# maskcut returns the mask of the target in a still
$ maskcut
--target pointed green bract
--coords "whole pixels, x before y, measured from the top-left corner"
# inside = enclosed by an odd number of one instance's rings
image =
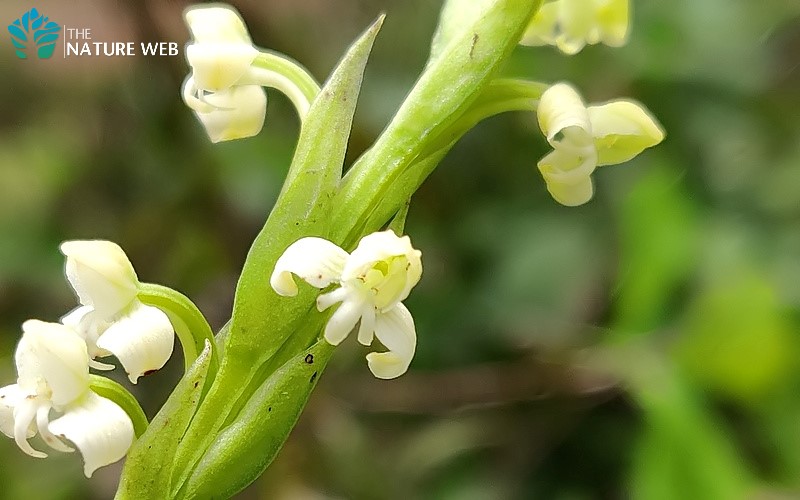
[[[351,126],[365,66],[375,38],[383,21],[382,16],[352,45],[312,104],[301,131],[297,149],[278,200],[265,225],[251,247],[237,287],[232,318],[223,348],[225,355],[219,373],[187,435],[187,445],[179,449],[175,459],[178,470],[177,485],[185,481],[240,398],[248,396],[246,390],[263,365],[279,350],[289,336],[303,325],[306,316],[313,307],[317,291],[304,287],[298,296],[290,299],[278,296],[270,287],[269,278],[277,259],[290,244],[304,236],[326,236],[331,200],[339,183]]]
[[[169,492],[174,468],[174,456],[199,403],[211,362],[211,344],[207,341],[204,349],[178,384],[147,430],[135,443],[128,454],[116,498],[119,500],[153,498],[153,492]]]
[[[329,359],[335,348],[322,339],[309,349],[292,358],[266,380],[252,396],[234,421],[219,433],[190,478],[184,491],[178,496],[189,498],[228,498],[242,489],[259,476],[273,460],[289,435]]]

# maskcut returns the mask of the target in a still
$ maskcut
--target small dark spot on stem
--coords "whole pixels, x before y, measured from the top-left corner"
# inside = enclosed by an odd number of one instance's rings
[[[194,388],[197,388],[199,384],[199,381],[195,381],[193,385]]]
[[[312,375],[310,379],[310,383],[314,383],[315,380],[318,374],[319,373],[315,371]]]
[[[271,406],[269,407],[268,408],[268,412],[271,412],[272,408]]]
[[[472,42],[469,54],[470,59],[474,58],[473,57],[475,47],[480,36],[476,33],[474,33],[472,38]]]
[[[310,353],[305,356],[305,363],[309,364],[313,364],[314,360],[314,358],[313,354]]]

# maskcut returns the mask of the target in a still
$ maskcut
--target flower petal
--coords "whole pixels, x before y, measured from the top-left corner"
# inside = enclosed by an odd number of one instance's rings
[[[101,334],[106,330],[111,323],[102,319],[92,306],[81,306],[64,315],[59,321],[64,325],[69,327],[82,338],[83,338],[87,346],[87,350],[90,360],[97,357],[109,356],[111,353],[102,349],[97,346],[97,340]],[[98,365],[109,366],[113,369],[112,365],[105,365],[98,363]]]
[[[80,450],[84,460],[84,474],[89,478],[97,468],[116,462],[124,457],[133,442],[134,432],[130,417],[114,402],[89,391],[81,400],[65,409],[64,415],[49,424],[50,432],[69,440]]]
[[[652,115],[640,104],[631,100],[617,100],[600,105],[588,107],[588,111],[592,125],[592,129],[599,158],[598,165],[607,165],[621,163],[629,160],[639,154],[645,149],[654,146],[662,141],[664,137],[664,131]]]
[[[597,23],[600,29],[600,41],[606,45],[613,47],[621,47],[627,43],[629,31],[629,0],[595,0],[597,7]]]
[[[326,341],[335,346],[342,342],[353,329],[366,310],[372,306],[364,301],[356,298],[343,301],[341,304],[329,319],[324,331],[324,337]]]
[[[559,9],[559,26],[560,30],[556,44],[561,51],[569,55],[574,55],[584,48],[588,41],[592,41],[592,33],[595,29],[596,20],[595,15],[594,0],[557,0],[557,5]]]
[[[392,230],[370,233],[361,239],[346,264],[342,274],[342,281],[349,282],[355,280],[360,281],[373,289],[375,304],[379,309],[389,309],[407,297],[411,290],[419,281],[422,273],[421,252],[413,247],[408,236],[398,237]],[[380,277],[373,282],[372,275]]]
[[[390,310],[377,315],[375,334],[380,341],[388,350],[387,352],[371,353],[366,356],[370,370],[377,378],[386,379],[396,378],[406,372],[414,356],[416,344],[416,334],[413,319],[407,308],[402,304],[397,304],[397,306]]]
[[[88,389],[89,383],[88,363],[89,359],[85,342],[70,328],[58,323],[48,323],[36,320],[29,320],[22,324],[23,335],[16,349],[15,358],[18,375],[18,383],[23,390],[34,395],[47,393],[54,406],[62,406],[68,404],[80,396]]]
[[[49,446],[57,451],[64,452],[71,452],[75,450],[66,445],[58,438],[51,433],[48,427],[49,423],[49,415],[51,408],[51,404],[42,404],[37,408],[36,421],[39,433],[42,438]]]
[[[542,94],[537,111],[538,121],[541,129],[550,144],[556,149],[566,148],[571,149],[582,149],[592,145],[592,125],[588,112],[580,95],[571,85],[564,83],[557,83],[550,87]]]
[[[40,398],[33,396],[28,396],[16,406],[14,410],[14,438],[16,443],[21,450],[32,457],[39,458],[46,458],[47,454],[31,447],[28,441],[30,437],[31,428],[34,422],[40,401]]]
[[[316,237],[306,237],[298,240],[288,247],[277,261],[270,280],[271,287],[281,296],[295,296],[298,292],[298,288],[291,275],[296,275],[316,288],[324,288],[341,277],[342,271],[349,256],[347,252],[328,240]]]
[[[257,135],[262,129],[265,118],[267,102],[267,97],[263,87],[256,85],[240,85],[205,95],[203,102],[209,106],[211,110],[203,111],[198,108],[193,108],[194,113],[203,125],[210,139],[213,143],[250,137]]]
[[[217,92],[228,89],[234,85],[245,76],[252,62],[258,54],[258,50],[249,43],[203,43],[191,43],[186,49],[186,58],[192,69],[192,77],[198,88],[208,91]]]
[[[520,44],[528,46],[555,45],[558,31],[558,21],[559,7],[556,2],[550,2],[542,5],[529,23],[521,40]]]
[[[67,257],[66,266],[66,276],[79,297],[81,304],[91,306],[104,317],[113,316],[123,309],[136,297],[138,286],[138,279],[132,265],[123,250],[114,242],[99,240],[88,241],[68,241],[61,244],[61,252]]]
[[[15,419],[14,416],[15,408],[21,404],[26,399],[27,393],[16,384],[13,384],[0,388],[0,432],[9,437],[14,438]],[[35,427],[30,424],[27,434],[27,438],[33,437],[36,433]]]
[[[174,329],[166,313],[155,307],[137,302],[129,313],[115,321],[98,339],[98,346],[114,354],[120,361],[128,375],[131,382],[135,384],[140,376],[159,369],[167,362],[172,353],[174,345]]]
[[[252,43],[245,24],[238,12],[232,7],[217,4],[213,6],[195,6],[184,10],[184,19],[191,32],[193,39],[198,42],[229,42]]]
[[[556,201],[566,206],[577,206],[587,202],[593,197],[593,187],[590,174],[594,171],[596,164],[596,155],[593,149],[588,150],[584,156],[579,156],[570,151],[564,151],[557,149],[546,156],[538,163],[538,167],[546,183],[548,191]]]

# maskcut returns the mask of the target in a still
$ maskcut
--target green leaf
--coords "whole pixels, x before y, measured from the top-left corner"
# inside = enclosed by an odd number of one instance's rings
[[[236,403],[264,364],[278,351],[292,333],[302,327],[319,291],[303,286],[297,297],[279,297],[269,286],[269,279],[276,261],[286,248],[299,238],[312,235],[326,236],[330,201],[340,180],[347,143],[365,66],[375,38],[383,21],[382,16],[351,46],[313,103],[301,130],[298,146],[281,193],[269,218],[250,249],[237,287],[232,317],[223,348],[225,355],[219,372],[187,435],[186,444],[178,450],[176,458],[180,472],[179,484],[187,478]]]
[[[242,489],[259,476],[274,459],[294,426],[334,349],[335,348],[322,339],[309,349],[294,357],[271,375],[253,395],[234,421],[220,432],[188,481],[185,490],[178,496],[190,498],[228,498]]]
[[[90,386],[91,390],[100,396],[110,400],[114,402],[124,410],[132,420],[135,434],[137,438],[141,437],[148,428],[148,421],[144,412],[135,397],[121,385],[111,379],[93,374],[90,374]]]
[[[431,60],[391,122],[373,146],[358,160],[347,174],[334,202],[334,211],[332,215],[331,240],[351,249],[362,234],[366,234],[366,223],[385,197],[394,190],[394,184],[441,133],[460,117],[478,97],[516,46],[523,31],[540,2],[536,0],[495,0],[490,4],[482,2],[481,17],[473,18],[460,29],[448,31],[448,41],[435,58]],[[408,199],[413,193],[398,193],[402,200]]]
[[[644,334],[658,329],[669,316],[669,304],[674,301],[676,293],[695,267],[700,235],[697,209],[683,186],[680,175],[662,166],[654,166],[627,194],[621,208],[620,219],[621,257],[618,295],[614,309],[616,318],[614,331],[620,336]]]
[[[170,491],[170,485],[174,467],[175,454],[200,400],[211,361],[211,345],[207,342],[205,348],[178,384],[167,401],[153,420],[147,430],[136,442],[128,454],[116,498],[135,500],[149,498],[163,498],[164,492]]]
[[[631,477],[632,498],[660,500],[703,499],[712,500],[732,500],[748,498],[754,479],[721,424],[704,402],[679,375],[673,365],[656,354],[652,347],[632,349],[626,358],[616,360],[617,367],[626,371],[631,394],[644,412],[646,427],[635,452]]]

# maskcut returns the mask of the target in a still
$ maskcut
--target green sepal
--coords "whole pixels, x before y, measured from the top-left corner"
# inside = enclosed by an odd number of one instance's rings
[[[160,496],[169,491],[173,474],[175,453],[195,412],[203,391],[212,358],[211,343],[207,341],[203,350],[194,363],[187,371],[146,431],[134,444],[128,454],[118,490],[115,498],[135,500],[150,498],[158,491]]]
[[[360,157],[345,177],[342,185],[334,201],[331,230],[331,240],[347,249],[351,248],[362,234],[367,233],[364,225],[385,197],[389,196],[395,182],[433,141],[466,111],[486,87],[517,44],[529,20],[540,4],[540,0],[495,0],[490,4],[482,2],[481,16],[473,16],[459,29],[453,30],[451,36],[436,57],[431,59],[415,85],[391,122],[370,150]],[[407,199],[411,193],[403,193],[403,199]]]
[[[175,330],[183,350],[185,370],[192,366],[199,353],[204,349],[207,340],[211,346],[210,368],[212,375],[217,371],[218,363],[213,332],[204,316],[192,301],[178,291],[161,285],[140,282],[137,298],[145,304],[159,308],[167,315]]]
[[[188,481],[185,490],[178,496],[189,498],[228,498],[242,489],[259,476],[273,460],[294,427],[335,347],[321,340],[310,348],[293,357],[265,381],[252,396],[234,421],[219,433]]]
[[[279,197],[265,225],[252,244],[237,286],[231,321],[222,350],[226,353],[218,374],[187,434],[186,445],[180,448],[175,458],[179,485],[187,478],[240,398],[248,396],[247,391],[265,363],[279,350],[293,332],[303,327],[306,315],[312,310],[318,291],[302,285],[297,297],[280,297],[271,288],[269,280],[277,259],[291,243],[305,236],[326,236],[331,200],[339,183],[351,126],[365,66],[375,38],[383,22],[382,16],[351,46],[313,103],[302,126],[297,149]]]
[[[112,401],[122,408],[128,415],[131,419],[136,437],[141,437],[148,428],[148,421],[144,412],[135,397],[120,384],[108,378],[90,373],[90,389],[100,396]]]

